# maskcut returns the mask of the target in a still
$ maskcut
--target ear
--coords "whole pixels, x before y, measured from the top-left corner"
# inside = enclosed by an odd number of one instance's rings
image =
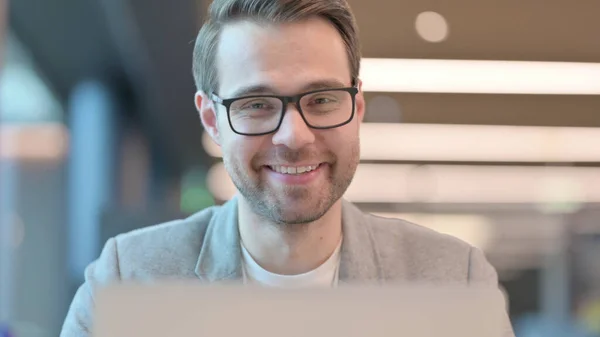
[[[195,95],[195,105],[199,113],[202,124],[204,128],[216,144],[220,146],[220,135],[217,118],[217,114],[216,109],[213,103],[204,92],[198,91]]]
[[[362,80],[358,79],[358,92],[356,96],[355,103],[355,110],[356,116],[362,124],[364,118],[366,106],[363,90],[362,92]]]

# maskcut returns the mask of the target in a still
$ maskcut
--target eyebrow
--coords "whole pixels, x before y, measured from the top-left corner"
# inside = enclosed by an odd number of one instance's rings
[[[270,86],[262,84],[258,84],[240,88],[234,92],[231,96],[233,98],[254,95],[278,95],[277,90]],[[321,80],[310,83],[301,88],[300,92],[304,92],[316,90],[340,88],[349,86],[349,85],[334,79],[327,79],[325,80]]]

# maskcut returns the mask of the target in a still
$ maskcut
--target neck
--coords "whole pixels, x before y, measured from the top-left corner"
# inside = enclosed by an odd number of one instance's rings
[[[323,217],[311,223],[290,225],[273,223],[254,213],[242,196],[238,204],[240,237],[245,247],[256,262],[263,268],[273,273],[284,275],[294,275],[308,272],[318,267],[328,259],[337,247],[342,234],[342,203],[339,199]]]

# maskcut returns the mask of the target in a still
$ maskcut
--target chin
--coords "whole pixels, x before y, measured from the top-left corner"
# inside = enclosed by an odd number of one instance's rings
[[[280,215],[272,214],[274,222],[283,225],[298,225],[307,224],[311,223],[320,219],[324,214],[319,213],[319,214],[314,213],[290,212],[286,212],[283,214],[278,214]]]
[[[332,205],[326,200],[321,200],[316,203],[314,198],[302,199],[292,199],[286,198],[286,200],[281,200],[281,199],[271,204],[274,206],[270,209],[269,216],[275,223],[290,224],[304,224],[313,222],[319,219],[327,213]]]

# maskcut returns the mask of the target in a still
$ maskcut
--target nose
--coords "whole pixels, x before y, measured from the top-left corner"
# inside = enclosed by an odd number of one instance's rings
[[[281,124],[279,128],[272,137],[272,141],[274,145],[284,145],[291,149],[298,150],[315,141],[315,137],[310,127],[305,122],[300,113],[294,104],[290,104],[285,113]]]

